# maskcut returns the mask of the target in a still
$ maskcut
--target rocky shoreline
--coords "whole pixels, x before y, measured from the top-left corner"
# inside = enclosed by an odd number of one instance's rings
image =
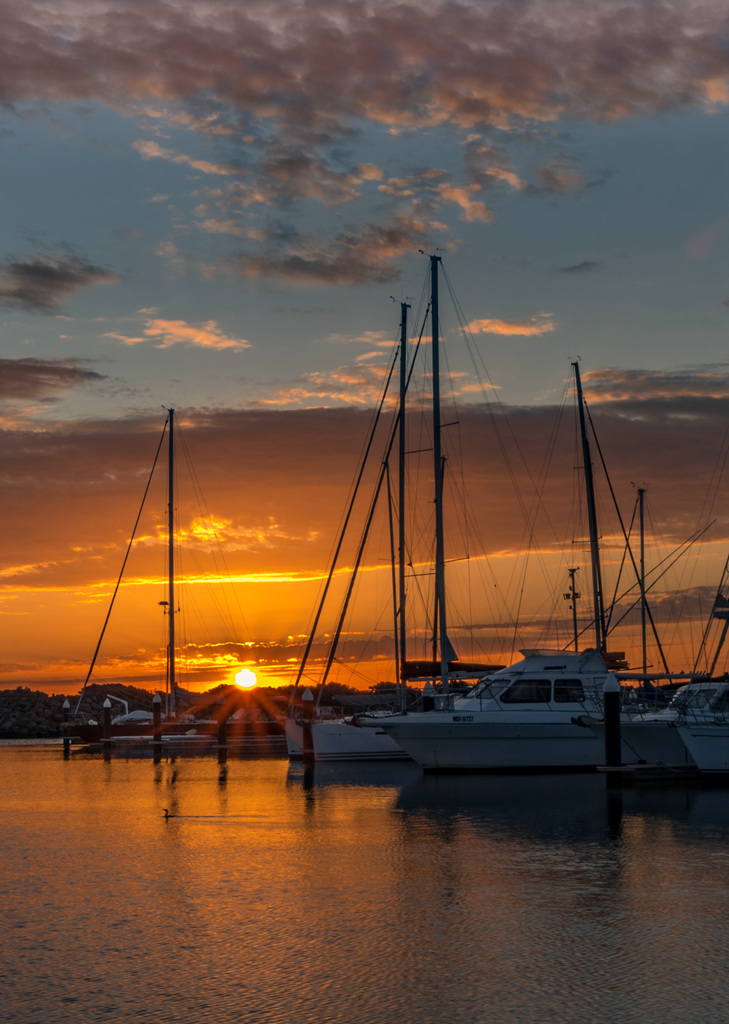
[[[56,694],[50,695],[24,687],[19,687],[11,690],[0,690],[0,739],[46,739],[62,737],[66,718],[63,706],[65,701],[69,702],[71,714],[75,709],[79,695]],[[139,709],[151,711],[154,693],[136,687],[117,684],[105,685],[94,684],[86,688],[81,709],[85,719],[91,718],[102,721],[104,700],[110,695],[128,702],[130,711]],[[114,700],[114,715],[123,712],[123,706]]]

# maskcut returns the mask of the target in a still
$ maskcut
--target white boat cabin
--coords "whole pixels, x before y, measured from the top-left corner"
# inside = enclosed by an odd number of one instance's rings
[[[455,703],[458,711],[468,708],[482,710],[511,709],[531,707],[540,710],[566,710],[570,707],[581,710],[600,710],[602,691],[608,672],[602,657],[596,651],[576,652],[559,652],[537,649],[521,650],[524,659],[497,673],[483,678]]]

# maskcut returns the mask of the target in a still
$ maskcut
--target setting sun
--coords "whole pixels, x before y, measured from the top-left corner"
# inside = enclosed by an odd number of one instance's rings
[[[243,669],[235,675],[235,684],[242,689],[251,689],[257,685],[257,679],[255,673],[249,669]]]

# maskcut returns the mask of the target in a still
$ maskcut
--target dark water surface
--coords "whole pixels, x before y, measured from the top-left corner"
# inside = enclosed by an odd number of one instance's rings
[[[1,854],[0,1020],[4,1022],[254,1022],[258,1024],[481,1024],[724,1024],[729,1018],[729,789],[676,785],[633,788],[610,800],[601,776],[481,777],[424,777],[411,765],[316,766],[311,777],[281,759],[231,760],[222,769],[214,759],[177,758],[176,762],[78,756],[64,763],[59,747],[0,746]]]

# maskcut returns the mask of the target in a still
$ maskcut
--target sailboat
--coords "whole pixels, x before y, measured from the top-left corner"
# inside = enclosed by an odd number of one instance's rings
[[[679,690],[667,710],[673,710],[679,734],[701,773],[729,775],[729,678],[725,672],[719,679],[714,675],[729,629],[729,599],[724,592],[729,573],[729,558],[727,558],[695,664],[697,670],[703,653],[706,649],[712,625],[717,620],[721,622],[722,626],[706,676]]]
[[[579,364],[574,367],[581,431],[591,551],[595,647],[584,651],[524,649],[520,661],[485,677],[461,698],[446,697],[440,710],[390,717],[379,724],[426,771],[592,770],[606,763],[603,712],[603,690],[619,684],[608,663],[592,461],[586,427]],[[690,764],[691,759],[672,722],[643,720],[640,715],[622,715],[622,764]],[[443,669],[443,690],[447,695],[446,674]]]
[[[175,572],[177,533],[175,511],[175,455],[176,445],[175,410],[169,408],[147,487],[142,500],[143,508],[164,441],[167,435],[167,561],[166,600],[160,601],[167,623],[165,706],[160,727],[161,739],[181,738],[187,741],[216,736],[223,716],[227,721],[226,734],[228,738],[260,737],[283,732],[280,721],[260,707],[251,707],[234,687],[220,705],[217,700],[207,713],[183,707],[178,681],[176,621],[179,613]],[[113,694],[108,694],[106,711],[110,718],[110,729],[107,733],[103,724],[97,721],[86,721],[81,715],[81,706],[92,675],[132,547],[142,508],[137,519],[92,660],[78,698],[72,724],[72,734],[85,742],[98,742],[104,739],[149,739],[154,734],[153,711],[129,710],[128,702]],[[111,717],[111,700],[124,705],[124,712]]]
[[[441,439],[439,280],[440,256],[430,255],[430,312],[432,343],[432,408],[435,558],[434,563],[436,615],[433,643],[434,657],[417,663],[407,659],[406,601],[405,474],[405,422],[407,389],[409,376],[407,349],[409,304],[401,302],[399,361],[399,395],[397,415],[376,489],[378,494],[385,475],[396,431],[398,439],[398,486],[397,597],[395,604],[396,675],[399,681],[397,702],[401,712],[407,712],[407,679],[420,678],[433,694],[433,681],[443,694],[448,694],[451,679],[478,679],[490,666],[460,663],[448,637],[446,603],[443,509],[443,466]],[[337,761],[407,759],[409,755],[383,725],[392,711],[320,721],[315,715],[306,724],[289,717],[286,727],[289,754],[293,759],[308,755],[317,761]],[[365,531],[343,609],[324,672],[320,694],[330,669],[366,536]],[[319,618],[318,611],[295,685],[299,683]],[[320,611],[333,573],[336,552],[320,604]],[[350,513],[345,516],[345,530]]]
[[[132,547],[139,520],[138,515],[122,566],[87,674],[78,697],[74,713],[73,733],[85,742],[98,742],[104,738],[132,738],[152,735],[154,713],[141,710],[129,711],[128,702],[109,694],[105,703],[105,708],[110,708],[110,699],[117,700],[124,705],[124,713],[111,717],[111,730],[106,730],[103,724],[93,720],[85,721],[81,716],[81,705],[94,669]],[[167,565],[168,569],[167,590],[167,600],[159,603],[164,607],[168,622],[166,707],[166,716],[174,719],[178,705],[178,691],[176,673],[175,606],[175,530],[174,503],[175,450],[174,409],[168,409],[164,426],[152,469],[153,474],[166,432],[168,437],[167,515],[168,533]],[[146,499],[151,479],[151,474],[142,501],[142,508]]]
[[[327,719],[317,717],[317,708],[313,707],[313,696],[310,690],[305,690],[303,707],[307,708],[303,719],[289,715],[285,726],[288,752],[291,759],[297,760],[302,758],[326,761],[407,760],[409,755],[384,731],[376,728],[360,729],[356,716]],[[407,316],[408,304],[403,302],[401,308],[399,361],[400,365],[400,386],[398,414],[396,425],[399,437],[400,468],[399,477],[400,499],[400,605],[397,616],[399,623],[404,624],[404,542],[402,538],[404,493],[404,421],[407,380]],[[335,551],[327,580],[300,665],[294,689],[295,693],[304,671],[330,584],[334,574],[337,559],[352,510],[361,478],[360,471]],[[346,610],[354,583],[355,573],[353,573],[341,617],[331,647],[318,693],[322,693],[333,661]],[[403,658],[404,646],[403,625],[401,625],[398,654]],[[404,680],[401,687],[401,708],[405,707],[405,685]],[[363,552],[367,529],[360,544],[360,557]],[[383,477],[381,472],[376,489],[378,494]]]

